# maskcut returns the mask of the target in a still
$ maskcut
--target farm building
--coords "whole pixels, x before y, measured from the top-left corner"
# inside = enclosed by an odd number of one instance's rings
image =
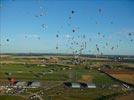
[[[28,82],[27,86],[32,88],[36,88],[41,86],[41,83],[36,81],[32,81]]]
[[[81,87],[80,83],[76,83],[66,82],[64,84],[65,87],[72,88],[81,88]]]
[[[96,85],[92,83],[83,83],[79,82],[73,83],[69,82],[65,82],[64,85],[65,87],[72,88],[96,88]]]
[[[87,83],[87,88],[96,88],[96,85],[92,83]]]
[[[81,87],[84,88],[96,88],[96,85],[92,83],[80,83]]]
[[[48,60],[49,63],[56,63],[60,60],[56,57],[50,57]]]
[[[73,83],[71,84],[72,88],[81,88],[81,87],[80,83]]]
[[[22,81],[23,82],[19,81],[18,82],[17,81],[15,85],[19,87],[23,87],[26,86],[26,82]]]

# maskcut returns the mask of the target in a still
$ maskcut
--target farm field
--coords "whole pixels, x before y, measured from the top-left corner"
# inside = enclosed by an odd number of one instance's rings
[[[134,71],[128,70],[130,71],[124,70],[113,70],[109,69],[111,70],[106,70],[104,71],[113,77],[120,80],[134,85]]]
[[[118,79],[123,81],[134,85],[134,73],[132,74],[112,74],[110,75]]]
[[[116,100],[133,100],[134,96],[134,93],[130,93],[129,95],[125,95],[120,97],[120,96],[115,99]]]
[[[0,96],[0,99],[3,100],[26,100],[22,97],[18,96]]]
[[[0,68],[0,85],[6,85],[10,84],[9,78],[13,78],[17,81],[26,81],[24,82],[32,81],[41,82],[41,88],[32,89],[28,89],[23,93],[19,94],[24,98],[21,99],[28,99],[30,95],[35,94],[39,95],[42,93],[44,94],[40,96],[45,100],[79,100],[83,99],[84,100],[89,100],[104,99],[115,98],[117,95],[125,93],[122,90],[122,84],[114,80],[110,77],[105,74],[106,73],[102,73],[97,69],[104,65],[105,64],[112,63],[108,61],[110,60],[103,61],[99,60],[99,58],[96,60],[98,61],[89,59],[86,60],[80,64],[69,63],[75,61],[75,59],[71,57],[59,57],[61,56],[55,57],[43,57],[45,56],[39,57],[23,57],[10,56],[9,58],[7,57],[2,57],[1,60],[2,62]],[[94,83],[97,87],[93,89],[81,89],[65,88],[63,83],[65,82],[75,82]],[[10,96],[0,97],[9,100]],[[114,66],[118,65],[118,63],[113,63]],[[18,97],[10,97],[13,98],[20,98]],[[109,73],[111,72],[112,73],[114,71],[109,71]],[[120,73],[117,70],[116,73]],[[128,78],[126,77],[126,79],[130,79]],[[8,63],[6,61],[7,59]],[[132,74],[132,73],[133,72],[129,73]]]
[[[99,98],[101,98],[102,95],[105,96],[116,93],[120,92],[121,91],[116,91],[115,93],[115,90],[111,90],[105,89],[104,90],[100,89],[96,89],[82,90],[76,89],[70,90],[72,89],[66,89],[66,90],[59,87],[58,90],[54,90],[53,88],[53,90],[49,90],[48,93],[50,99],[50,97],[53,98],[55,100],[64,100],[62,99],[69,100],[82,100],[80,99],[89,100],[93,100]]]
[[[18,80],[32,80],[49,81],[69,81],[67,80],[74,81],[84,81],[95,82],[97,84],[111,84],[114,82],[109,77],[104,74],[99,72],[96,70],[88,70],[83,67],[75,66],[75,67],[63,66],[55,64],[46,65],[45,67],[29,64],[30,65],[14,64],[3,64],[2,66],[1,64],[0,77],[2,79],[7,79],[9,77],[13,77],[17,79]],[[12,75],[7,75],[10,74]]]

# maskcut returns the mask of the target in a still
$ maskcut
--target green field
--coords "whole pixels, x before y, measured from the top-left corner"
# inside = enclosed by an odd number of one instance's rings
[[[26,65],[20,64],[2,64],[0,68],[1,68],[0,73],[0,78],[3,79],[7,79],[9,77],[14,77],[18,80],[40,80],[44,81],[42,80],[53,81],[66,81],[70,79],[69,75],[70,75],[71,73],[74,78],[70,80],[75,81],[76,81],[80,79],[82,75],[89,75],[93,77],[93,82],[96,84],[111,84],[115,82],[110,78],[104,74],[99,72],[96,70],[88,70],[84,68],[86,67],[75,66],[77,67],[72,67],[70,71],[69,67],[70,68],[69,66],[66,66],[54,64],[43,66],[35,65],[31,64],[30,66],[30,64]],[[6,74],[8,73],[11,73],[11,75]],[[64,67],[64,71],[63,69]]]
[[[95,62],[91,61],[93,62],[87,62],[83,64],[70,66],[71,65],[64,64],[60,64],[52,63],[38,64],[24,63],[26,64],[20,63],[4,63],[0,65],[0,82],[2,82],[2,80],[7,80],[12,77],[16,78],[16,80],[29,81],[33,81],[33,80],[42,82],[44,85],[44,87],[43,88],[33,89],[28,89],[27,92],[29,93],[20,94],[23,96],[28,96],[30,91],[30,93],[38,93],[41,91],[43,91],[44,95],[41,97],[45,100],[90,100],[105,100],[110,97],[112,97],[117,94],[119,94],[123,91],[119,88],[109,88],[114,84],[118,84],[118,83],[105,74],[100,72],[95,68],[91,69],[86,67],[87,66],[91,66],[95,64],[99,65],[99,62]],[[69,81],[76,82],[82,79],[82,75],[83,77],[85,75],[92,77],[90,82],[96,84],[97,88],[93,89],[65,89],[63,85],[63,82]],[[0,100],[22,100],[24,99],[20,97],[10,96],[0,96]],[[30,60],[31,58],[26,59],[14,58],[16,59],[11,59],[14,60],[16,62],[20,61],[24,62]],[[36,58],[37,60],[41,60],[44,58],[38,59]],[[32,59],[33,60],[35,60],[35,58],[33,58]]]
[[[0,100],[25,100],[25,99],[19,96],[0,96]]]

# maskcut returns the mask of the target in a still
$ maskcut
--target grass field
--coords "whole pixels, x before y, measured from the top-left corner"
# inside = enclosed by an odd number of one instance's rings
[[[98,67],[99,66],[103,63],[97,62],[88,62],[83,64],[77,65],[71,65],[56,63],[41,63],[42,59],[45,59],[43,58],[26,58],[28,59],[20,58],[8,58],[8,62],[12,61],[11,60],[15,62],[13,63],[2,63],[0,67],[0,82],[4,82],[2,81],[8,82],[8,78],[11,77],[13,77],[17,79],[15,80],[33,81],[33,80],[42,82],[44,84],[43,87],[44,88],[34,89],[29,89],[26,91],[33,93],[37,93],[41,91],[44,91],[44,95],[43,96],[44,100],[83,100],[94,100],[96,99],[105,97],[116,94],[121,93],[121,88],[110,88],[113,84],[117,84],[119,83],[115,81],[105,74],[100,72],[95,68],[91,69],[85,66],[96,66],[94,65],[95,63]],[[64,80],[65,81],[69,81],[76,82],[78,81],[91,82],[95,84],[96,84],[97,88],[93,89],[65,89],[63,85]],[[23,100],[23,98],[19,97],[13,97],[6,96],[2,96],[1,95],[0,100],[12,100],[12,97],[14,99],[13,100]],[[37,63],[31,63],[32,61],[34,62],[35,61]],[[24,62],[28,62],[31,61],[30,63],[26,63]],[[63,60],[69,60],[67,58]],[[17,62],[22,62],[20,63]]]
[[[70,70],[69,68],[70,68],[69,66],[65,66],[53,64],[47,65],[43,67],[44,66],[39,66],[35,64],[31,64],[30,66],[30,64],[26,65],[20,64],[2,64],[0,68],[1,68],[0,73],[0,78],[3,79],[7,79],[9,77],[14,77],[18,80],[39,80],[56,81],[68,81],[66,80],[76,81],[82,78],[83,75],[88,75],[92,76],[92,82],[94,82],[96,84],[113,84],[114,82],[113,80],[104,74],[99,72],[96,70],[88,70],[83,67],[78,66],[74,67],[73,66]],[[8,73],[11,73],[11,75],[6,74]],[[71,79],[70,75],[71,73],[72,77]]]
[[[30,65],[14,64],[3,64],[2,66],[1,64],[0,77],[1,78],[14,77],[19,80],[65,80],[67,79],[67,75],[66,75],[65,71],[60,71],[60,67],[55,66],[51,67],[45,67],[34,65]],[[7,75],[6,73],[11,73],[11,75]],[[53,71],[53,72],[51,71],[55,69],[57,71]]]
[[[65,89],[62,87],[58,87],[57,89],[57,87],[52,89],[48,91],[47,91],[46,95],[50,98],[52,98],[52,100],[95,100],[96,98],[100,98],[101,96],[105,96],[110,95],[115,93],[119,93],[121,91],[117,89],[116,90],[112,89]],[[47,98],[45,97],[44,97],[45,99]]]
[[[0,100],[25,100],[25,99],[19,96],[0,96]]]

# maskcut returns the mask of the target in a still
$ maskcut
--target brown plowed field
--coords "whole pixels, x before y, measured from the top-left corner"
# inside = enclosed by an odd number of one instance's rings
[[[117,70],[107,69],[109,70],[105,70],[105,72],[115,78],[120,80],[134,85],[134,71],[129,71],[121,70]]]

